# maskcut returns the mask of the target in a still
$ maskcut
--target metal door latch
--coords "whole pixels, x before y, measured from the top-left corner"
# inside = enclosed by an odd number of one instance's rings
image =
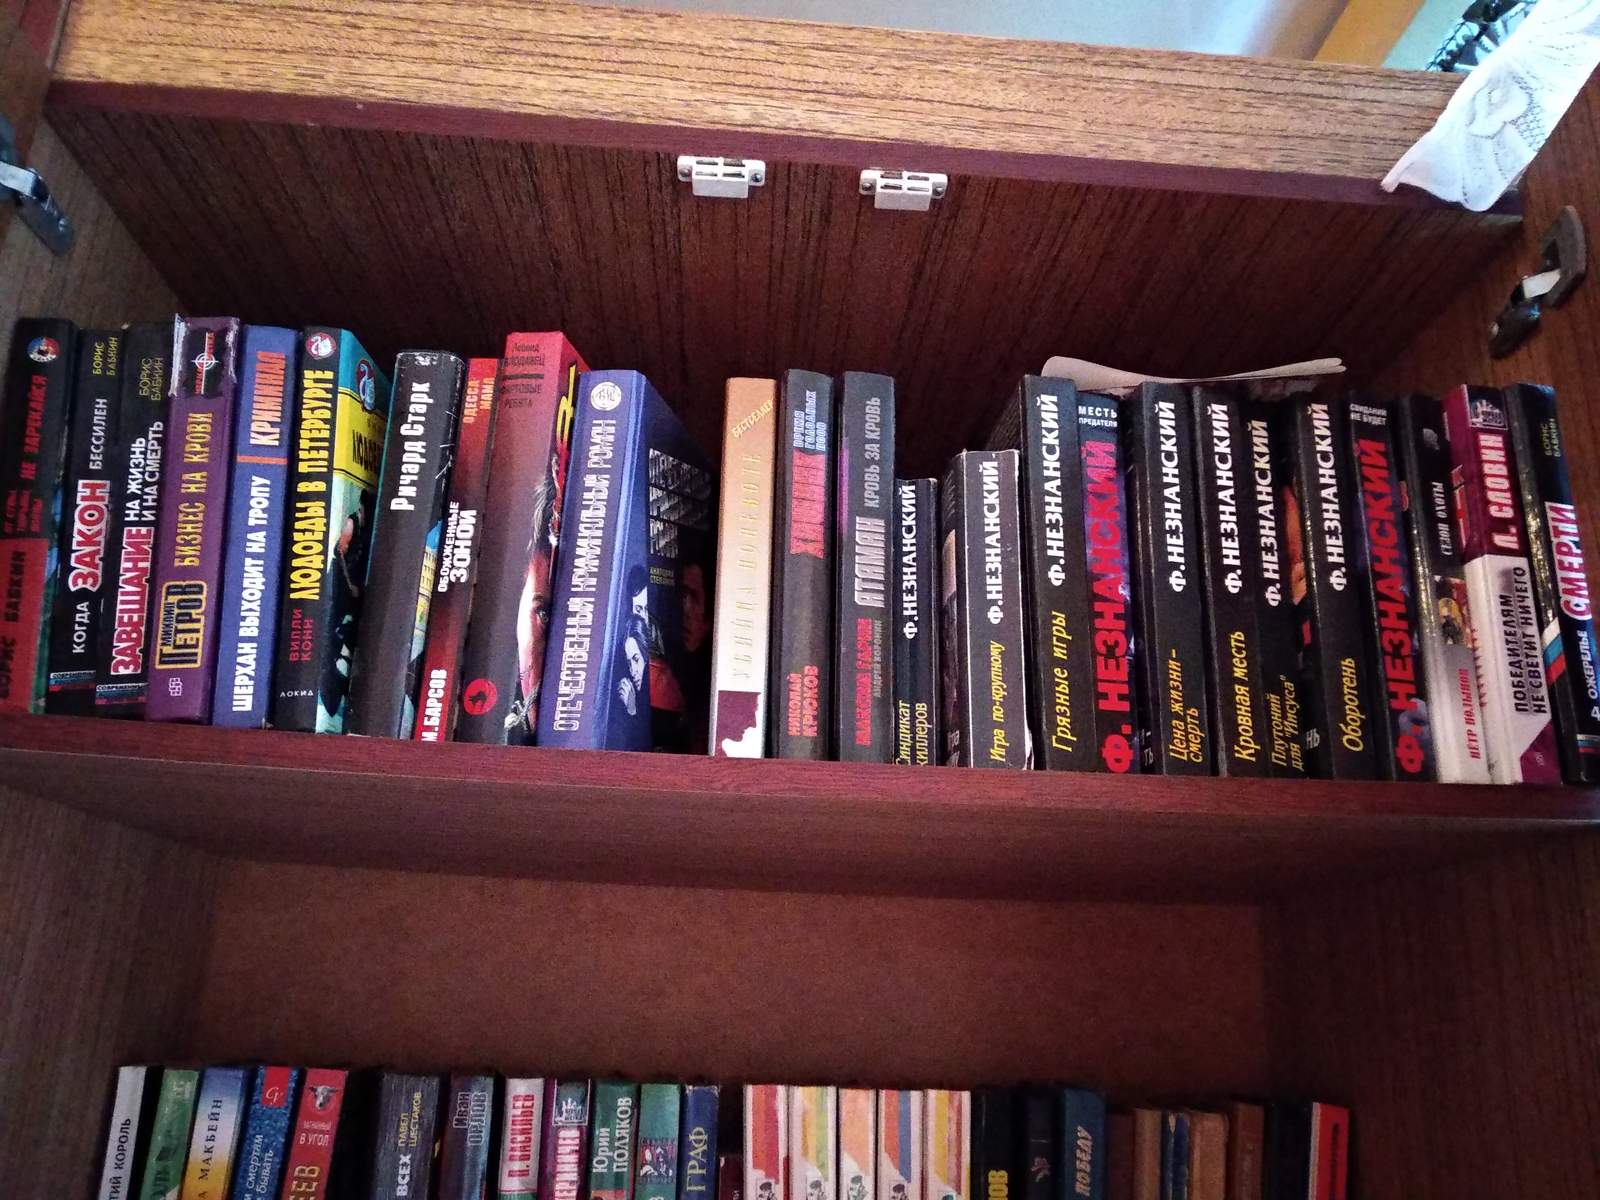
[[[9,123],[0,116],[0,200],[10,199],[16,204],[20,218],[53,254],[62,255],[73,245],[74,233],[70,220],[55,200],[44,181],[36,172],[18,165],[14,133]]]
[[[1567,205],[1540,240],[1540,266],[1537,272],[1520,279],[1490,330],[1490,355],[1496,359],[1508,356],[1537,328],[1544,310],[1562,305],[1586,273],[1586,244],[1583,226],[1575,208]]]
[[[748,198],[751,187],[764,186],[767,166],[762,160],[681,155],[677,159],[677,174],[680,181],[690,183],[694,196],[742,199]]]
[[[932,201],[944,197],[948,182],[946,174],[874,169],[864,169],[860,178],[861,194],[873,196],[875,209],[915,211],[928,211]]]

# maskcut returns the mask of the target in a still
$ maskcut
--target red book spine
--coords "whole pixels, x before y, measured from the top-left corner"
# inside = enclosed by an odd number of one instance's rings
[[[1445,396],[1444,407],[1455,473],[1454,486],[1458,523],[1462,536],[1462,559],[1467,562],[1486,554],[1527,555],[1516,492],[1517,485],[1511,438],[1501,395],[1496,389],[1459,386]]]
[[[294,1134],[288,1150],[280,1200],[319,1200],[326,1196],[335,1140],[347,1083],[347,1071],[315,1068],[306,1070],[297,1112]]]
[[[1312,1136],[1311,1141],[1310,1200],[1346,1200],[1348,1169],[1349,1111],[1341,1107],[1315,1102],[1312,1106]]]
[[[454,735],[459,674],[477,568],[495,414],[499,359],[477,358],[469,361],[465,391],[459,418],[455,461],[451,479],[420,687],[414,739],[425,742],[450,741]]]

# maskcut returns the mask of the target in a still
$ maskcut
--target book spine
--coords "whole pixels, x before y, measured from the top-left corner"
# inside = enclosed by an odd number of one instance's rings
[[[232,1200],[276,1200],[285,1160],[293,1103],[301,1071],[293,1067],[264,1065],[255,1068],[249,1108],[244,1123],[237,1164],[230,1194]]]
[[[893,572],[890,526],[894,509],[895,404],[893,379],[879,375],[848,371],[843,378],[838,445],[837,535],[838,539],[837,628],[835,648],[835,744],[839,761],[890,762],[893,755],[893,653],[889,630]]]
[[[1022,1184],[1015,1167],[1016,1139],[1012,1094],[1006,1090],[990,1089],[972,1093],[971,1183],[974,1200],[1012,1200]]]
[[[715,1085],[688,1085],[683,1088],[678,1159],[678,1183],[677,1200],[714,1200],[718,1195],[718,1124],[720,1089]]]
[[[288,468],[293,419],[296,334],[289,329],[249,326],[243,332],[240,355],[240,399],[234,432],[216,674],[211,720],[214,725],[244,728],[262,728],[268,719],[282,577],[283,535],[287,508]]]
[[[1133,513],[1134,589],[1141,616],[1141,739],[1144,770],[1165,774],[1210,774],[1212,770],[1212,731],[1207,699],[1203,622],[1195,621],[1196,598],[1203,588],[1191,406],[1180,386],[1146,383],[1127,417],[1126,429],[1129,512]]]
[[[590,1152],[589,1200],[631,1200],[633,1185],[633,1164],[639,1102],[638,1084],[604,1081],[595,1084],[593,1133]]]
[[[437,1077],[385,1074],[381,1081],[371,1196],[373,1200],[401,1200],[430,1193],[435,1142],[434,1129],[439,1103],[439,1081]]]
[[[923,1092],[912,1090],[879,1090],[878,1095],[878,1145],[877,1200],[918,1200],[923,1196],[925,1119]]]
[[[504,1081],[497,1191],[497,1200],[527,1200],[538,1195],[541,1141],[544,1123],[545,1080],[538,1078],[509,1078]]]
[[[208,1067],[202,1079],[181,1194],[183,1200],[222,1200],[227,1196],[242,1125],[250,1073],[247,1069]]]
[[[1348,1180],[1349,1111],[1341,1107],[1314,1102],[1311,1106],[1311,1124],[1309,1182],[1309,1200],[1345,1200]]]
[[[98,1196],[98,1200],[130,1200],[135,1183],[135,1174],[138,1166],[139,1132],[149,1069],[143,1066],[125,1066],[119,1068],[109,1124]]]
[[[195,1071],[167,1069],[163,1074],[140,1190],[141,1200],[177,1200],[182,1183],[199,1084],[199,1073]]]
[[[15,327],[0,416],[0,488],[5,492],[0,516],[0,562],[5,573],[7,601],[0,609],[0,712],[43,712],[47,693],[51,612],[56,591],[57,545],[62,480],[65,469],[78,333],[75,325],[64,320],[23,319]]]
[[[90,716],[95,709],[95,677],[104,604],[111,577],[106,552],[113,503],[113,453],[117,437],[122,334],[96,331],[80,336],[65,473],[61,493],[60,541],[56,592],[52,608],[46,712]]]
[[[156,550],[151,666],[145,716],[148,721],[210,722],[221,617],[222,554],[226,530],[229,467],[238,393],[237,363],[241,325],[233,318],[181,319],[175,323],[169,414],[171,438],[165,462]]]
[[[416,691],[435,578],[447,484],[453,460],[456,423],[466,363],[450,353],[406,351],[397,356],[391,410],[371,534],[373,548],[364,589],[361,636],[351,663],[346,730],[354,735],[411,738],[415,719]]]
[[[772,590],[772,545],[776,408],[776,384],[773,380],[737,379],[727,380],[722,470],[722,490],[717,556],[713,667],[713,694],[710,709],[710,749],[713,756],[764,758],[769,683],[768,650]]]
[[[538,1195],[549,1200],[578,1200],[587,1193],[588,1138],[591,1103],[591,1083],[586,1080],[577,1081],[548,1079],[545,1084],[544,1115]]]
[[[1348,409],[1349,446],[1359,512],[1355,540],[1355,561],[1366,619],[1374,740],[1380,774],[1391,780],[1431,781],[1436,778],[1430,707],[1425,675],[1418,670],[1416,585],[1404,530],[1402,494],[1391,412],[1386,405],[1352,401]]]
[[[642,566],[635,579],[618,576],[619,562],[628,551],[634,509],[638,509],[637,481],[633,478],[644,398],[641,377],[633,372],[593,372],[583,376],[572,448],[572,486],[567,490],[563,550],[558,562],[547,656],[554,687],[538,710],[538,745],[569,748],[606,749],[613,708],[628,722],[648,721],[647,669],[650,639],[645,601],[635,608],[634,598],[648,586]]]
[[[1132,627],[1127,495],[1124,487],[1122,446],[1118,429],[1118,402],[1097,394],[1080,394],[1078,408],[1080,453],[1082,469],[1085,545],[1089,584],[1095,686],[1094,713],[1097,770],[1118,773],[1140,772],[1138,724],[1134,692],[1135,651]]]
[[[1445,423],[1452,456],[1455,506],[1461,537],[1491,778],[1496,783],[1555,783],[1561,779],[1548,693],[1545,687],[1540,633],[1534,605],[1532,573],[1514,488],[1516,467],[1501,394],[1493,389],[1457,387],[1444,399]]]
[[[283,596],[280,610],[272,724],[281,729],[334,734],[343,733],[351,658],[357,645],[373,515],[390,399],[389,385],[354,336],[338,329],[310,328],[301,337]]]
[[[494,1077],[487,1075],[452,1075],[440,1166],[439,1200],[484,1200],[489,1172],[489,1146],[494,1094]]]
[[[1107,1153],[1106,1134],[1107,1112],[1105,1096],[1101,1093],[1066,1087],[1060,1094],[1062,1164],[1057,1200],[1106,1200]]]
[[[904,765],[936,765],[940,748],[939,643],[941,633],[936,608],[939,512],[937,479],[896,480],[898,612],[894,628],[895,762]]]
[[[328,1182],[336,1138],[348,1083],[347,1071],[313,1068],[305,1071],[294,1121],[294,1134],[288,1148],[283,1174],[283,1196],[301,1200],[321,1200],[328,1195]]]
[[[1555,394],[1552,388],[1523,384],[1504,389],[1541,626],[1546,680],[1553,709],[1562,774],[1568,783],[1600,783],[1600,646],[1597,641],[1579,526],[1556,408]]]
[[[1288,452],[1289,420],[1283,404],[1249,403],[1243,408],[1244,428],[1249,447],[1254,538],[1245,543],[1255,551],[1255,613],[1269,770],[1274,777],[1298,778],[1305,774],[1299,653],[1300,631],[1296,618],[1290,558],[1292,547],[1298,545],[1299,529],[1288,514],[1295,512],[1291,456]]]
[[[514,333],[507,338],[500,376],[477,573],[462,664],[456,738],[462,741],[496,744],[533,744],[539,724],[540,698],[561,529],[581,374],[589,368],[562,334],[552,333]]]
[[[970,1200],[971,1094],[965,1091],[930,1089],[924,1093],[924,1200]]]
[[[676,1200],[679,1187],[678,1153],[682,1107],[682,1090],[677,1084],[645,1084],[640,1086],[638,1129],[638,1148],[636,1156],[634,1190],[635,1200]]]
[[[829,759],[833,714],[832,665],[834,637],[835,487],[835,444],[836,408],[832,380],[813,372],[790,370],[783,375],[774,476],[774,516],[772,637],[770,731],[773,758]]]
[[[842,1200],[876,1200],[875,1172],[877,1147],[877,1095],[873,1089],[839,1088],[838,1093],[838,1117],[839,1193]]]
[[[1190,1169],[1190,1123],[1187,1113],[1167,1112],[1162,1117],[1161,1158],[1161,1200],[1188,1200]]]
[[[1354,561],[1356,551],[1353,490],[1347,457],[1348,431],[1342,408],[1319,398],[1299,400],[1295,409],[1296,498],[1301,533],[1303,594],[1295,597],[1302,630],[1302,676],[1306,685],[1305,747],[1313,775],[1333,779],[1373,779],[1378,774],[1373,745],[1370,675]]]
[[[788,1087],[784,1085],[746,1085],[744,1091],[743,1165],[744,1175],[744,1196],[751,1200],[788,1200],[787,1173],[790,1160],[788,1130]]]
[[[147,697],[150,599],[161,480],[163,469],[171,351],[173,340],[171,322],[129,326],[124,337],[116,446],[112,454],[113,504],[108,540],[109,567],[115,578],[105,601],[96,676],[95,703],[100,716],[141,717]]]
[[[1021,1187],[1020,1200],[1058,1200],[1056,1183],[1060,1169],[1066,1164],[1058,1164],[1057,1100],[1054,1090],[1039,1087],[1025,1089],[1021,1101],[1022,1112],[1020,1133],[1021,1151]]]
[[[1210,702],[1215,724],[1214,753],[1217,775],[1262,777],[1271,774],[1272,741],[1262,674],[1262,645],[1256,617],[1262,559],[1247,472],[1251,454],[1239,402],[1221,389],[1195,388],[1193,395],[1203,571]]]
[[[793,1086],[788,1089],[790,1160],[788,1176],[788,1200],[839,1200],[839,1173],[837,1132],[838,1112],[836,1088],[823,1086]]]
[[[456,450],[442,530],[442,538],[428,625],[414,736],[419,742],[453,741],[459,712],[460,670],[474,594],[488,482],[489,457],[495,420],[497,359],[469,359],[458,421]]]
[[[1226,1200],[1263,1200],[1264,1111],[1259,1105],[1236,1102],[1229,1106],[1228,1120],[1227,1179]]]

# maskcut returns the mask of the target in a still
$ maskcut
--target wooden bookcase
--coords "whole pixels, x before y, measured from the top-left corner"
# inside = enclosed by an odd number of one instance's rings
[[[1355,1192],[1366,1199],[1600,1195],[1600,794],[1590,790],[1134,779],[580,754],[29,718],[0,719],[0,1184],[7,1197],[88,1196],[113,1066],[124,1061],[245,1058],[955,1085],[1070,1077],[1126,1100],[1266,1091],[1313,1094],[1354,1106]],[[1588,544],[1600,547],[1600,293],[1589,283],[1511,360],[1488,362],[1485,330],[1557,208],[1600,217],[1600,89],[1584,93],[1505,211],[1475,216],[1374,184],[1441,110],[1455,79],[1359,68],[1066,46],[553,4],[440,0],[77,0],[53,50],[52,2],[0,5],[0,96],[81,229],[73,254],[52,261],[16,228],[0,247],[0,319],[45,310],[100,324],[215,309],[270,323],[347,323],[382,357],[417,343],[492,354],[509,329],[563,327],[594,363],[644,368],[708,446],[718,445],[721,380],[796,366],[885,370],[899,379],[903,468],[928,473],[983,431],[1015,377],[1057,352],[1186,375],[1338,353],[1356,382],[1394,388],[1535,377],[1558,386]],[[676,153],[765,157],[770,178],[747,202],[695,200],[673,174]],[[927,214],[877,212],[856,190],[863,167],[946,171],[951,189]]]

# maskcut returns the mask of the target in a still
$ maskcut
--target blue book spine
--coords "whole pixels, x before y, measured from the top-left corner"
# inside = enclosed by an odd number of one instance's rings
[[[1062,1136],[1063,1169],[1059,1173],[1059,1200],[1105,1200],[1107,1165],[1106,1129],[1106,1099],[1102,1093],[1065,1087],[1061,1092],[1060,1113]]]
[[[252,1096],[239,1149],[230,1200],[276,1200],[285,1157],[294,1097],[299,1093],[300,1068],[276,1066],[260,1066],[255,1069]]]
[[[222,591],[220,640],[213,697],[212,724],[233,727],[261,727],[267,723],[277,631],[290,443],[293,428],[297,334],[289,329],[249,325],[244,332],[240,362],[240,397],[234,434]]]
[[[1161,1200],[1188,1200],[1190,1167],[1189,1118],[1185,1112],[1165,1112],[1163,1116],[1161,1147]]]
[[[718,1148],[717,1144],[719,1089],[716,1085],[688,1085],[683,1088],[678,1165],[678,1200],[716,1200],[718,1193]]]
[[[648,611],[641,613],[629,586],[647,592],[646,528],[641,417],[652,390],[641,374],[631,371],[601,371],[582,376],[562,518],[562,542],[553,594],[553,612],[543,678],[555,685],[539,708],[538,745],[577,749],[650,749]]]

